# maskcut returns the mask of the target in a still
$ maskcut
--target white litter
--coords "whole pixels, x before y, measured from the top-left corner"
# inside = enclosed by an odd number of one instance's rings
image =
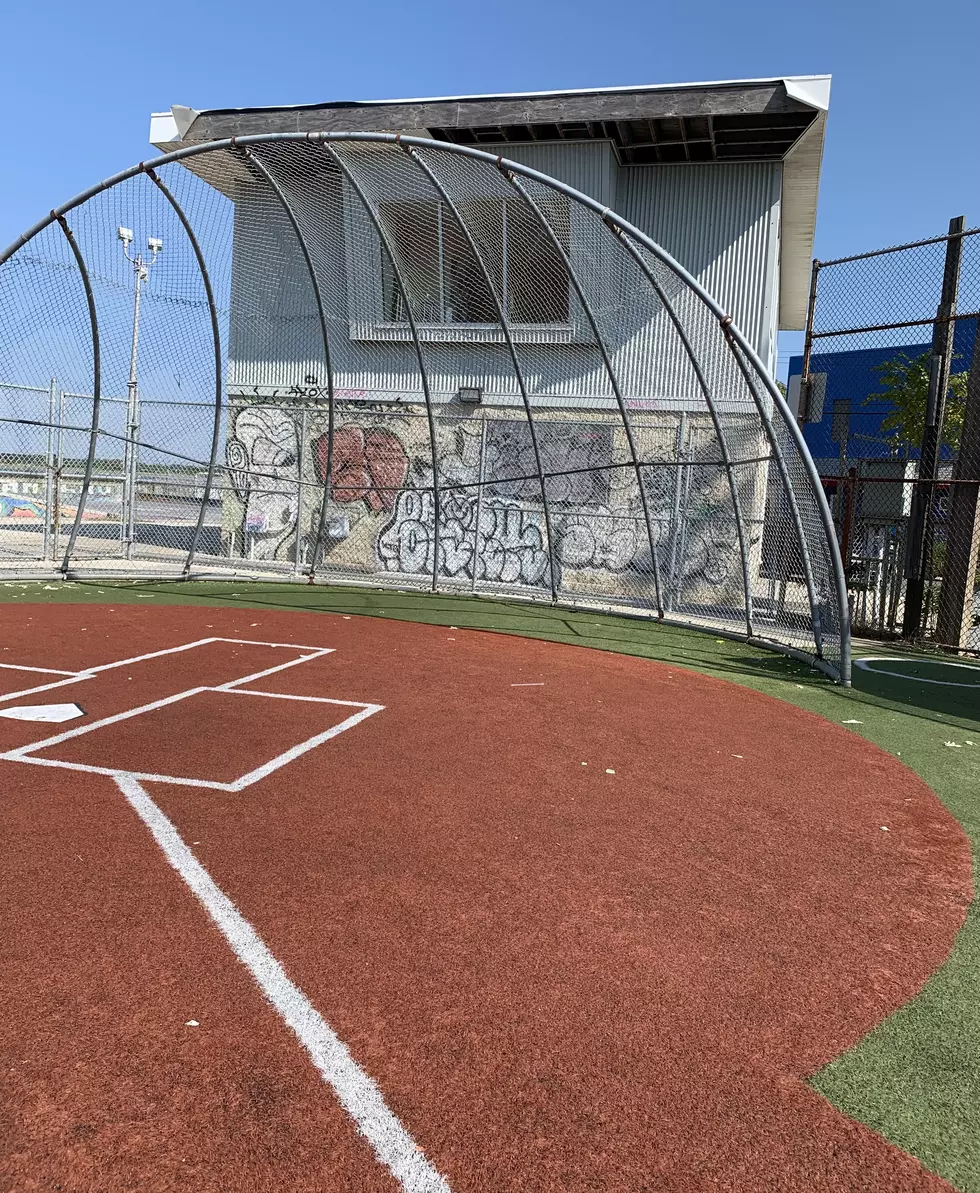
[[[733,754],[732,757],[742,759],[745,757],[739,754]]]
[[[957,748],[962,748],[962,745],[953,741],[947,741],[944,743],[946,747]]]
[[[196,1027],[201,1026],[197,1020],[192,1019],[187,1021],[186,1021],[185,1025],[191,1027]]]
[[[849,719],[841,722],[843,724],[863,724],[863,721],[854,719]]]
[[[889,831],[888,827],[886,826],[880,826],[882,831]]]
[[[0,709],[0,717],[16,720],[51,723],[59,723],[86,715],[83,710],[75,703],[67,704],[55,704],[18,706]]]
[[[616,773],[614,769],[608,768],[607,768],[605,772],[607,774],[613,775]]]

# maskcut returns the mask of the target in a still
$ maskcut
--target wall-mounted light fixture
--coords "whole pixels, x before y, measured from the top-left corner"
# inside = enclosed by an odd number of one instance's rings
[[[464,404],[478,404],[482,403],[483,391],[481,387],[460,387],[457,394],[459,401]]]

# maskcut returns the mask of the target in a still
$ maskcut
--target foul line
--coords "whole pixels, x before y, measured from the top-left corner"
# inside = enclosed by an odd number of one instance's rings
[[[266,999],[296,1036],[325,1082],[329,1085],[381,1163],[387,1167],[407,1193],[451,1193],[447,1182],[429,1161],[386,1102],[379,1088],[367,1073],[359,1067],[346,1046],[287,974],[251,925],[196,858],[175,827],[132,774],[118,774],[115,781],[164,854],[168,862],[195,895],[236,956],[253,977]]]
[[[868,656],[853,659],[854,664],[872,674],[885,675],[900,678],[909,682],[924,683],[970,689],[980,688],[980,683],[959,683],[910,675],[902,672],[868,666],[874,662],[906,663],[912,665],[923,663],[966,669],[980,675],[980,668],[970,664],[957,663],[940,659],[900,658],[893,656]]]

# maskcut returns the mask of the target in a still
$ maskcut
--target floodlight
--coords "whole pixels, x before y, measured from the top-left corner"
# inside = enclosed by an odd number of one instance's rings
[[[147,247],[155,254],[163,250],[163,240],[159,238],[149,237],[147,241]]]
[[[127,248],[134,238],[133,230],[122,226],[117,227],[117,234],[118,238]]]
[[[461,386],[458,391],[458,399],[463,404],[474,405],[482,403],[483,391],[481,387],[473,387]]]

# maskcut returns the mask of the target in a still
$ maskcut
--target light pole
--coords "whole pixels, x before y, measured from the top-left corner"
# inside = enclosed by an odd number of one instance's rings
[[[149,277],[149,273],[163,247],[163,239],[152,237],[147,238],[148,261],[144,259],[142,251],[132,256],[130,250],[134,237],[132,229],[120,226],[117,230],[118,239],[122,243],[124,255],[133,267],[135,280],[131,354],[128,387],[126,434],[124,450],[122,512],[121,534],[125,558],[131,558],[136,532],[137,507],[138,447],[140,424],[140,403],[137,376],[141,288]]]

